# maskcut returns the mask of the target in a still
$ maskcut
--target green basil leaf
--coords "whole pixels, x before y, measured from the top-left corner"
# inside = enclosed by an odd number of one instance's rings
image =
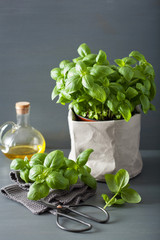
[[[150,64],[149,64],[145,67],[144,74],[150,75],[154,78],[155,77],[155,73],[152,65]]]
[[[79,61],[83,60],[83,57],[76,57],[78,58],[74,58],[72,61],[75,63],[77,63]]]
[[[107,194],[103,194],[101,195],[103,199],[106,203],[109,201],[109,196]]]
[[[53,90],[51,96],[52,101],[53,100],[59,95],[59,92],[56,85]]]
[[[118,187],[115,180],[115,176],[112,174],[105,174],[105,180],[110,191],[114,193],[116,193],[118,191]]]
[[[136,60],[141,61],[145,61],[145,59],[144,55],[143,55],[137,51],[132,51],[129,55],[129,57],[134,57]]]
[[[117,100],[119,101],[123,101],[125,98],[125,94],[123,94],[123,93],[118,91],[117,96]]]
[[[88,159],[90,155],[93,151],[93,149],[86,149],[86,150],[79,154],[78,159],[77,157],[77,161],[76,161],[79,166],[84,166],[88,160]]]
[[[88,89],[85,90],[87,93],[89,95],[93,98],[103,103],[105,102],[107,97],[106,92],[102,87],[95,83],[94,83],[92,87]]]
[[[134,74],[134,72],[132,68],[133,67],[128,66],[124,66],[119,68],[119,72],[123,75],[126,80],[129,81],[131,80]]]
[[[27,198],[31,200],[38,200],[45,197],[49,194],[49,188],[45,182],[41,183],[38,183],[34,182],[30,187],[29,191],[27,195]]]
[[[146,114],[150,108],[150,102],[147,96],[143,95],[141,95],[140,98],[140,100],[142,107],[143,112]]]
[[[131,111],[129,106],[127,105],[129,104],[123,103],[122,102],[118,108],[118,111],[122,114],[123,118],[128,122],[130,119],[132,115],[131,116]]]
[[[129,88],[126,90],[126,96],[129,100],[133,98],[138,95],[138,91],[135,89],[131,87],[127,87]]]
[[[141,200],[141,198],[139,194],[133,189],[129,188],[130,189],[122,189],[121,194],[122,199],[127,202],[130,203],[139,203]]]
[[[115,72],[114,71],[114,70],[108,66],[101,65],[97,65],[93,67],[90,69],[90,74],[97,78],[100,77],[108,76],[109,75]]]
[[[91,53],[90,48],[86,45],[88,44],[84,43],[80,45],[77,50],[79,55],[82,57],[83,57]]]
[[[86,74],[87,69],[86,65],[83,61],[79,61],[76,65],[75,68],[76,66],[76,72],[77,70],[78,74],[83,75],[85,72]]]
[[[82,84],[85,88],[89,89],[93,87],[94,83],[94,78],[89,74],[87,74],[83,76],[82,79]]]
[[[57,150],[50,152],[46,157],[44,162],[44,166],[48,168],[51,167],[55,169],[59,169],[64,163],[64,156],[63,152],[59,150]]]
[[[67,93],[71,93],[70,94],[79,90],[82,86],[82,80],[80,76],[79,75],[75,75],[67,79],[66,84],[66,89]]]
[[[99,50],[99,52],[96,58],[96,62],[100,64],[102,64],[106,61],[107,57],[106,53],[102,50]]]
[[[128,172],[124,169],[120,169],[116,174],[115,177],[115,181],[118,187],[119,191],[127,185],[129,181],[129,176]]]
[[[125,203],[125,200],[123,199],[119,199],[115,198],[114,204],[116,204],[121,205]]]
[[[137,69],[135,69],[134,72],[133,78],[135,78],[145,80],[146,78],[144,74],[140,71]]]
[[[33,180],[34,182],[38,176],[42,174],[45,169],[46,168],[42,165],[34,165],[30,170],[29,175],[29,179]]]
[[[23,159],[17,158],[15,159],[13,159],[10,165],[10,168],[16,170],[22,170],[26,165],[26,164]]]
[[[46,182],[49,187],[53,189],[67,189],[69,186],[69,180],[62,175],[62,173],[54,171],[46,178]]]
[[[151,81],[150,95],[150,98],[152,101],[155,96],[156,94],[156,87],[155,82]]]
[[[64,158],[66,165],[68,168],[75,168],[77,165],[74,161],[67,158]]]
[[[32,168],[34,165],[39,165],[44,163],[44,160],[47,155],[47,153],[38,153],[34,154],[31,158],[29,162],[29,164]]]
[[[51,78],[55,80],[57,80],[60,76],[61,78],[61,69],[59,68],[53,68],[50,73]]]
[[[122,85],[118,83],[112,82],[109,84],[109,88],[110,88],[112,92],[117,94],[118,90],[120,92],[124,92],[124,89]]]
[[[72,69],[75,65],[76,64],[72,62],[67,64],[66,63],[64,70],[63,74],[64,72],[64,76],[66,76],[66,75],[70,69]]]
[[[29,169],[22,169],[24,170],[20,170],[20,175],[21,179],[25,181],[27,183],[29,183],[30,182],[29,177]]]
[[[72,185],[72,184],[76,184],[78,179],[78,174],[76,170],[72,168],[67,168],[64,173],[64,177],[68,179],[69,180],[69,184]]]
[[[94,189],[96,189],[97,183],[93,176],[88,174],[87,176],[83,176],[85,175],[80,176],[81,181],[83,182],[90,187]]]
[[[117,65],[121,67],[125,66],[125,62],[121,59],[115,59],[114,61]]]
[[[65,68],[65,66],[69,63],[71,62],[68,60],[64,60],[60,62],[59,66],[61,69]]]
[[[89,54],[85,56],[82,61],[88,66],[93,66],[96,62],[96,56],[98,55],[94,54]]]
[[[86,165],[82,167],[86,169],[88,173],[91,173],[91,168]]]
[[[67,77],[68,78],[69,78],[75,75],[78,75],[76,69],[76,67],[71,68],[68,72]]]
[[[136,64],[137,62],[134,58],[130,57],[126,57],[121,60],[123,60],[125,64],[132,65]]]

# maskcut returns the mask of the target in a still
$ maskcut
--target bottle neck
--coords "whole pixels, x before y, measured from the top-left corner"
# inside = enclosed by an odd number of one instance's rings
[[[30,114],[28,113],[24,114],[17,114],[17,125],[20,126],[21,126],[25,127],[30,125]]]

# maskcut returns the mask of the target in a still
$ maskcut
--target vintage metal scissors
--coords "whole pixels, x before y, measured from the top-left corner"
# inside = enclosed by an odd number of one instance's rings
[[[39,201],[39,202],[51,209],[55,209],[56,211],[56,223],[59,228],[66,231],[75,232],[82,232],[90,230],[92,227],[93,226],[89,223],[85,221],[83,221],[77,218],[70,215],[69,214],[69,213],[73,213],[75,214],[91,220],[98,223],[104,223],[108,222],[109,218],[109,214],[107,211],[100,207],[95,205],[85,204],[72,205],[68,206],[58,205],[56,206],[51,203],[46,202],[43,200]],[[84,213],[78,211],[73,208],[77,208],[79,207],[90,207],[95,208],[99,210],[103,213],[104,217],[104,219],[99,219]],[[85,227],[78,229],[71,228],[67,228],[64,226],[60,224],[60,217],[64,217],[71,220],[71,221],[75,221],[79,223]]]

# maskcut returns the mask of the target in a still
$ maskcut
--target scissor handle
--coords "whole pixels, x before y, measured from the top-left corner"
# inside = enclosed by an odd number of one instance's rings
[[[68,207],[66,208],[70,210],[69,211],[73,212],[79,215],[91,220],[99,223],[103,223],[108,222],[109,218],[109,213],[104,209],[99,206],[88,204],[80,204],[76,205],[71,205]],[[73,209],[75,206],[75,208],[78,207],[82,207],[80,206],[84,207],[82,206],[87,207],[91,207],[99,209],[100,211],[104,213],[105,217],[105,219],[101,220],[103,219],[99,219],[94,217],[78,211]]]
[[[57,214],[56,214],[57,216],[56,223],[59,228],[66,231],[73,232],[82,232],[90,230],[92,227],[92,225],[86,222],[79,219],[75,218],[71,216],[58,211],[57,209]],[[79,223],[81,223],[81,224],[86,226],[87,227],[79,229],[67,228],[65,227],[60,224],[59,219],[61,216],[69,219],[73,221],[75,221]]]

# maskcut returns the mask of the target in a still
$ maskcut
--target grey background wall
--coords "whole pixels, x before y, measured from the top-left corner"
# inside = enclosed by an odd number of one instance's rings
[[[50,95],[54,86],[54,82],[50,77],[50,70],[54,67],[58,66],[59,62],[64,59],[71,59],[77,56],[76,48],[85,41],[95,53],[102,49],[107,52],[109,60],[113,63],[113,59],[125,57],[133,50],[137,50],[143,53],[147,59],[151,62],[155,69],[156,75],[157,95],[153,102],[156,106],[157,112],[150,112],[146,115],[142,115],[141,149],[160,149],[159,141],[160,137],[159,121],[160,121],[159,91],[160,87],[159,81],[160,71],[160,29],[159,25],[160,21],[160,0],[116,0],[44,0],[0,0],[0,125],[8,120],[16,120],[14,105],[17,101],[27,100],[31,102],[31,121],[32,125],[43,133],[49,148],[70,148],[70,140],[67,119],[67,106],[63,106],[51,101]]]

